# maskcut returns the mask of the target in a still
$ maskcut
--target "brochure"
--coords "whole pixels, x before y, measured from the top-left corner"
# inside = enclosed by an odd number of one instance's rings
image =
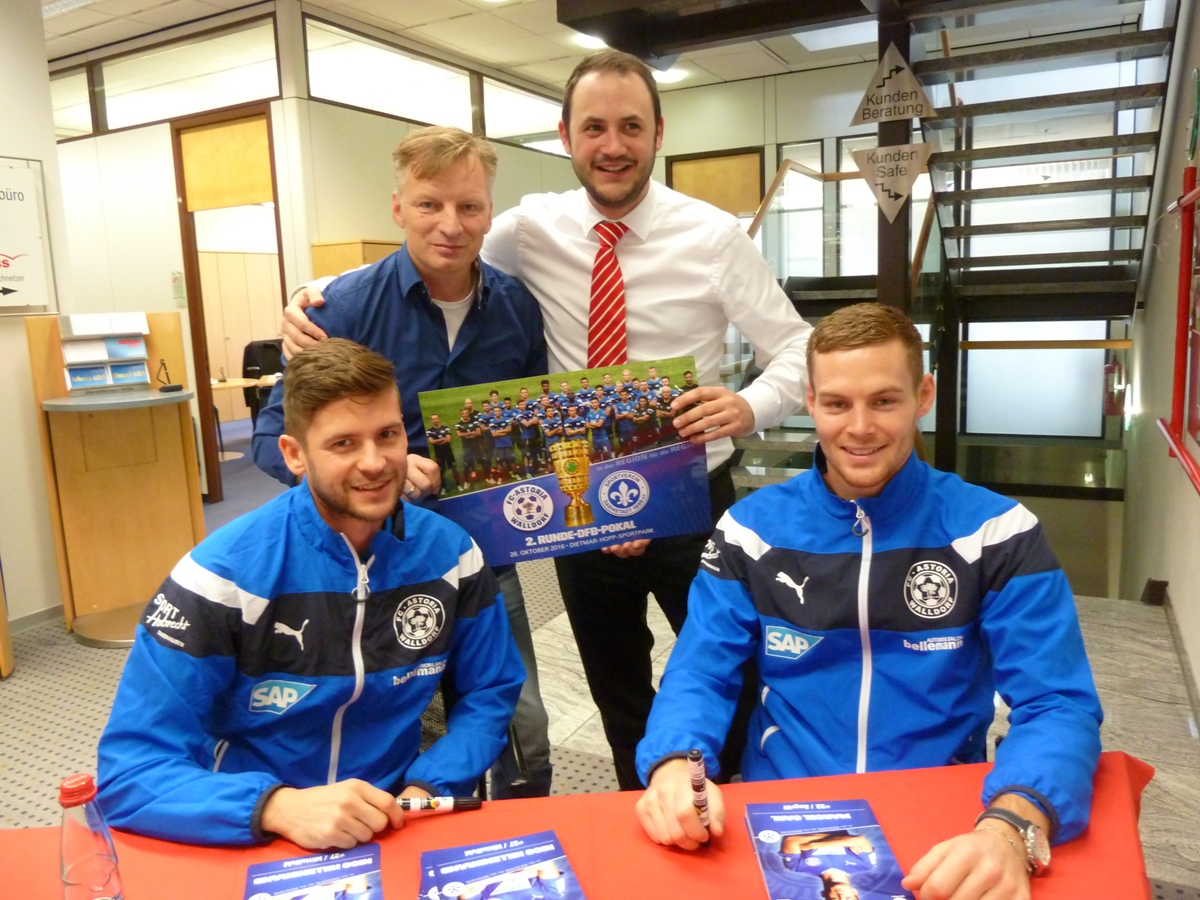
[[[509,839],[421,852],[422,879],[419,897],[423,900],[457,900],[499,898],[503,900],[587,900],[554,831],[545,831]]]
[[[314,854],[290,859],[252,865],[248,868],[244,900],[383,900],[379,844],[371,843],[348,850]]]
[[[830,896],[842,900],[913,900],[913,895],[901,887],[902,873],[867,800],[747,804],[746,821],[770,900],[824,900]]]
[[[583,370],[421,393],[419,399],[432,459],[438,462],[443,478],[438,510],[465,528],[476,541],[489,565],[498,565],[583,551],[633,540],[711,531],[705,446],[681,439],[671,423],[678,413],[670,409],[672,401],[696,387],[691,356],[603,369]]]

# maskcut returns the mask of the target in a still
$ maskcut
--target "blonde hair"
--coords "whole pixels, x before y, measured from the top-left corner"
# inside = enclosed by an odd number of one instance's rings
[[[460,160],[473,159],[479,163],[487,177],[489,193],[494,182],[498,163],[497,153],[487,141],[455,127],[430,126],[415,130],[402,139],[392,154],[395,181],[397,192],[402,192],[407,175],[410,171],[416,178],[427,179],[436,177]]]
[[[815,355],[882,344],[895,340],[900,342],[905,350],[914,385],[919,384],[924,374],[922,337],[910,318],[897,308],[876,302],[865,302],[844,307],[822,318],[814,329],[807,344],[806,360],[811,380]]]
[[[388,390],[397,390],[394,367],[387,359],[355,342],[341,338],[331,338],[301,352],[288,362],[283,375],[284,393],[283,399],[284,431],[303,443],[313,416],[327,404],[346,397],[373,398]]]

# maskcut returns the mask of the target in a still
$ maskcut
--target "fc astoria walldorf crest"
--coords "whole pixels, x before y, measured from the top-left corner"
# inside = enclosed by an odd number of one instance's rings
[[[445,613],[441,601],[431,596],[417,593],[406,598],[398,605],[393,622],[397,638],[401,645],[410,649],[420,649],[430,644],[440,632],[445,622]]]
[[[952,610],[957,598],[957,577],[951,568],[939,562],[928,560],[915,563],[910,567],[905,583],[905,599],[910,610],[916,615],[926,619],[935,619],[944,616]]]

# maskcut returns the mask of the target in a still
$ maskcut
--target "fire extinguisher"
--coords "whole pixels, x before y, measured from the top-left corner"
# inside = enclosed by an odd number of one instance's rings
[[[1104,366],[1105,377],[1104,394],[1104,415],[1124,415],[1125,386],[1124,382],[1122,364],[1115,357]]]

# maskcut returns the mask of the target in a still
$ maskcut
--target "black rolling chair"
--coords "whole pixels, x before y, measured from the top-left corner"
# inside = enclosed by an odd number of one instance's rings
[[[283,373],[282,339],[250,341],[246,346],[243,353],[243,378],[257,379],[265,375]],[[243,388],[245,401],[250,410],[253,424],[256,424],[258,412],[268,399],[270,388],[254,387]]]
[[[452,691],[447,681],[443,680],[429,705],[421,716],[421,728],[422,734],[421,749],[422,753],[447,731],[447,714],[454,701],[450,699]],[[508,742],[498,758],[512,787],[520,786],[528,783],[530,775],[514,726],[510,723],[508,730]],[[477,790],[478,796],[482,799],[487,799],[487,780],[485,772],[480,778]]]

